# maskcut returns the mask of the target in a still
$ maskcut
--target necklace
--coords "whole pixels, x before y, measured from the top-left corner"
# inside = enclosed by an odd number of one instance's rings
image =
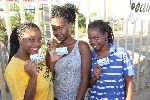
[[[100,59],[97,60],[97,64],[101,66],[102,68],[102,66],[110,64],[109,59],[108,57]]]

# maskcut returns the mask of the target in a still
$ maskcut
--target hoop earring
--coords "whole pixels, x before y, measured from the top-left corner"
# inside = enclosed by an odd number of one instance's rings
[[[106,36],[105,41],[108,42],[108,38]]]

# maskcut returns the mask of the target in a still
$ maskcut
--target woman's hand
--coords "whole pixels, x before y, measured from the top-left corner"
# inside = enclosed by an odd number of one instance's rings
[[[89,85],[89,87],[91,87],[96,84],[96,83],[99,78],[101,71],[101,67],[98,65],[97,64],[94,68],[93,73],[94,71],[94,76],[90,78]]]
[[[101,67],[98,65],[96,65],[94,69],[94,76],[96,79],[100,79],[99,78],[101,71]]]
[[[58,58],[59,60],[62,56],[57,55],[55,50],[57,46],[57,41],[53,39],[54,40],[50,41],[47,43],[48,47],[48,49],[47,47],[50,57],[50,62],[52,63],[56,63],[54,62],[58,61]]]
[[[37,64],[36,63],[30,60],[27,60],[25,63],[24,67],[25,71],[29,74],[30,78],[34,78],[37,77],[37,70],[36,72]]]
[[[28,75],[29,73],[30,78],[26,89],[25,92],[24,99],[22,100],[33,100],[36,93],[37,79],[38,74],[36,70],[37,66],[38,66],[34,61],[28,60],[25,62],[24,68],[27,73]]]

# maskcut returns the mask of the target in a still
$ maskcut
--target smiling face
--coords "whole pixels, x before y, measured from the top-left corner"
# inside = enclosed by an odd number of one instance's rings
[[[91,27],[93,28],[89,28],[88,31],[88,37],[90,45],[94,48],[95,51],[102,50],[102,49],[106,44],[107,46],[107,42],[105,40],[107,39],[104,39],[108,36],[105,34],[101,33],[99,28],[97,27]]]
[[[71,24],[70,24],[65,20],[61,17],[59,18],[52,18],[51,20],[51,24],[53,32],[53,35],[61,42],[65,41],[69,36],[72,36],[70,34]]]
[[[18,39],[19,39],[20,47],[22,51],[28,54],[37,54],[39,50],[41,47],[41,42],[42,38],[41,35],[41,31],[38,29],[32,28],[28,28],[30,29],[25,29],[25,30],[22,34]]]

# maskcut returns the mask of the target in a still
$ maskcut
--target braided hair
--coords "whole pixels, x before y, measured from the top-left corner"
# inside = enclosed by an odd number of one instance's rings
[[[50,16],[51,20],[53,18],[58,18],[62,17],[69,23],[70,23],[74,24],[76,19],[76,13],[78,13],[78,10],[75,5],[69,3],[62,6],[59,6],[55,5],[52,7],[51,14],[51,18]]]
[[[21,24],[22,25],[15,27],[17,28],[14,28],[10,36],[10,51],[8,63],[10,61],[12,57],[16,54],[20,46],[18,39],[18,37],[21,37],[27,28],[28,29],[32,29],[30,28],[34,29],[38,29],[40,32],[40,28],[35,24],[30,22],[28,22]]]
[[[88,29],[91,28],[92,28],[96,27],[100,29],[100,33],[103,33],[103,35],[106,31],[108,34],[107,39],[109,44],[110,43],[113,44],[114,36],[112,29],[109,24],[109,22],[105,22],[102,20],[95,20],[88,25]]]
[[[18,26],[14,28],[10,36],[10,50],[8,63],[14,55],[15,54],[16,54],[20,46],[19,47],[18,35],[18,31],[17,33]]]

